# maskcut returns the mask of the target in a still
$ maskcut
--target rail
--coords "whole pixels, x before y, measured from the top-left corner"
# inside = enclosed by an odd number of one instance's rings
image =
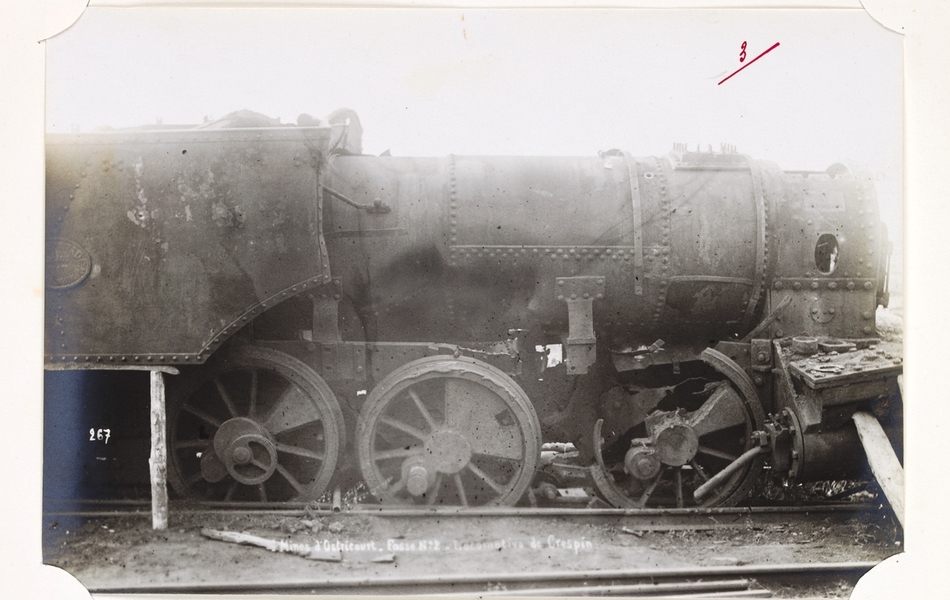
[[[538,573],[490,573],[404,577],[304,578],[277,583],[271,580],[224,583],[166,583],[135,586],[102,586],[89,588],[90,593],[219,593],[287,592],[305,590],[323,594],[346,593],[358,588],[360,594],[431,594],[528,595],[576,595],[580,592],[587,594],[595,591],[627,595],[688,594],[691,598],[702,592],[715,593],[729,591],[725,596],[732,597],[738,592],[757,592],[735,578],[797,575],[820,576],[832,575],[858,578],[877,564],[873,562],[841,562],[837,563],[797,563],[746,565],[737,566],[573,571],[567,570]]]

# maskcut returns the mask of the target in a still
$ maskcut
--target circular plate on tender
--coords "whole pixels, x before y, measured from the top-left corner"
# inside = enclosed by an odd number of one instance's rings
[[[92,267],[92,260],[89,253],[79,244],[64,238],[56,238],[48,241],[46,251],[46,286],[52,289],[67,289],[75,286],[84,281],[91,271]]]

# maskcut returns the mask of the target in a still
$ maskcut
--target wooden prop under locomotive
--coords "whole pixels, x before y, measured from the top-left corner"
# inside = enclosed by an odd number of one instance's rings
[[[900,345],[877,336],[875,309],[886,304],[889,245],[870,178],[836,164],[824,172],[788,172],[725,147],[719,152],[676,149],[664,157],[638,158],[616,149],[590,157],[478,157],[408,158],[361,155],[359,120],[346,109],[320,120],[303,115],[296,126],[283,126],[247,111],[198,127],[51,135],[48,140],[46,365],[48,369],[181,369],[168,379],[168,480],[181,496],[225,500],[311,500],[352,457],[372,494],[384,503],[475,506],[516,504],[542,472],[541,442],[574,442],[578,464],[606,501],[617,507],[678,507],[732,505],[742,500],[763,470],[794,481],[855,477],[868,469],[862,445],[895,459],[882,429],[900,443]]]

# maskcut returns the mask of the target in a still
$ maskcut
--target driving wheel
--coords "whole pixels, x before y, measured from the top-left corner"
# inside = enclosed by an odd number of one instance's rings
[[[363,477],[371,492],[383,503],[464,506],[513,505],[521,498],[530,483],[539,459],[541,440],[538,418],[525,393],[509,376],[489,364],[468,357],[434,356],[410,362],[391,373],[372,390],[362,411],[357,433],[358,454]]]
[[[210,500],[272,502],[313,500],[324,492],[332,476],[345,441],[343,417],[336,397],[324,381],[308,366],[294,357],[270,348],[242,346],[215,356],[204,365],[169,381],[169,482],[180,496]]]
[[[764,416],[754,385],[742,369],[726,356],[708,348],[700,357],[711,369],[709,379],[698,378],[694,386],[685,385],[655,405],[645,407],[651,413],[635,430],[640,434],[632,439],[625,453],[608,458],[602,448],[602,419],[594,428],[594,447],[597,463],[589,469],[599,491],[610,504],[619,508],[686,508],[698,506],[732,506],[744,499],[761,470],[764,462],[753,433],[762,427]],[[695,496],[700,487],[708,490]]]

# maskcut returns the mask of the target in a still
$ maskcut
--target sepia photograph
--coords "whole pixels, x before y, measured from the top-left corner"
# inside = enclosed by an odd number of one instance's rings
[[[904,549],[904,119],[902,38],[862,10],[98,7],[46,42],[43,561],[67,571],[92,593],[363,594],[506,596],[848,597],[861,576]]]

